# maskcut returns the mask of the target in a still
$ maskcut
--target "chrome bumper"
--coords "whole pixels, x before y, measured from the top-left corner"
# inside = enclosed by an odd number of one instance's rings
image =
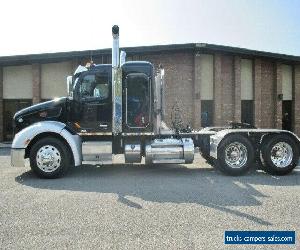
[[[24,163],[25,149],[16,149],[12,148],[11,151],[11,166],[16,167],[24,167],[25,165]]]

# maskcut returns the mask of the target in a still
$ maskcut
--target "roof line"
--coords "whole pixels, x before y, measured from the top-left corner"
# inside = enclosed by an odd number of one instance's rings
[[[188,51],[211,52],[216,52],[231,53],[250,56],[255,56],[262,57],[285,60],[297,62],[300,62],[300,56],[296,56],[262,51],[254,50],[243,48],[220,45],[211,44],[205,43],[187,43],[185,44],[154,45],[149,46],[127,47],[120,48],[130,54],[137,53],[135,54],[148,53],[167,52],[188,50]],[[21,64],[32,63],[36,62],[55,61],[63,59],[68,59],[80,57],[85,57],[90,56],[91,52],[93,56],[102,55],[107,55],[111,54],[111,48],[105,48],[105,49],[74,51],[64,52],[44,53],[36,54],[20,55],[6,56],[0,57],[0,65]]]
[[[244,48],[221,45],[210,44],[206,43],[197,43],[195,47],[199,49],[204,48],[216,51],[227,52],[232,53],[236,53],[244,55],[250,55],[254,56],[271,58],[288,60],[300,62],[300,56],[297,56],[279,53],[269,52]]]

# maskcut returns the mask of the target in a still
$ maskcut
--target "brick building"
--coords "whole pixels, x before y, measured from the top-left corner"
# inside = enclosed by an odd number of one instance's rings
[[[300,135],[300,117],[296,115],[300,112],[300,57],[208,44],[191,44],[171,45],[124,48],[127,54],[127,60],[146,60],[151,62],[156,66],[162,64],[165,70],[166,80],[166,88],[167,122],[171,123],[171,113],[175,106],[179,107],[183,122],[197,128],[208,126],[220,126],[225,125],[230,121],[243,121],[262,128],[283,128],[291,130]],[[110,49],[89,51],[69,52],[0,57],[0,140],[12,140],[12,127],[11,120],[13,115],[17,110],[35,103],[66,95],[66,76],[71,75],[75,68],[80,64],[84,65],[92,56],[95,63],[111,63]]]

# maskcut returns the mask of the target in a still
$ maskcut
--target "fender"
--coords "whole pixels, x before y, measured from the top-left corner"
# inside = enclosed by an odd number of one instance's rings
[[[13,163],[17,161],[13,159],[13,157],[20,159],[20,154],[23,154],[23,159],[25,150],[31,141],[37,136],[42,133],[55,133],[59,135],[64,138],[70,147],[73,155],[74,161],[75,166],[81,165],[82,161],[81,144],[81,139],[79,135],[74,135],[70,133],[67,129],[65,129],[66,125],[63,123],[55,121],[43,121],[31,125],[25,128],[15,135],[12,145],[12,161],[12,165],[18,165]]]
[[[298,136],[292,132],[291,131],[276,129],[226,129],[219,131],[215,134],[211,136],[210,137],[210,156],[211,156],[216,159],[217,159],[217,156],[218,146],[223,139],[229,134],[240,133],[247,133],[245,134],[254,133],[267,133],[282,134],[280,133],[290,134],[297,142],[298,140],[298,145],[300,144],[300,140]]]

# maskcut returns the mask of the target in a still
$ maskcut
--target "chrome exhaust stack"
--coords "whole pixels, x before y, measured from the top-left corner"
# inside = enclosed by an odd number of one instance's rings
[[[117,135],[121,133],[122,131],[122,73],[120,65],[119,46],[119,28],[116,24],[112,28],[113,43],[112,48],[112,131],[113,135]]]
[[[113,43],[112,50],[112,67],[115,68],[119,67],[119,27],[116,25],[115,24],[112,28]]]

